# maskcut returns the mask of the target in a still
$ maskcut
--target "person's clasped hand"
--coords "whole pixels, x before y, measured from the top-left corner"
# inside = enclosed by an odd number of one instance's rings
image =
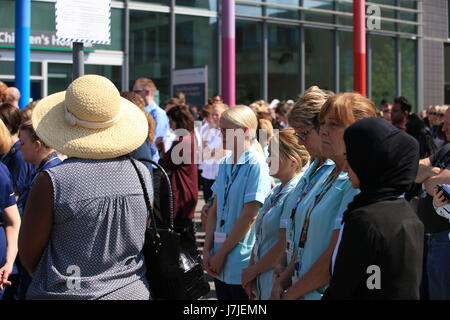
[[[433,205],[436,207],[440,207],[445,205],[449,203],[449,202],[444,195],[443,191],[436,188],[435,191],[435,193],[433,199]]]
[[[9,281],[8,280],[9,276],[12,272],[13,268],[13,266],[9,264],[5,264],[4,266],[0,268],[0,291],[5,289],[6,284],[7,285],[10,285],[13,284]]]

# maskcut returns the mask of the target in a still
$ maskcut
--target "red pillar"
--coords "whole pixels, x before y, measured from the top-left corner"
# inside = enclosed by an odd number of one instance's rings
[[[365,10],[365,0],[354,0],[353,5],[353,12],[354,30],[353,35],[354,57],[354,90],[360,93],[365,96],[367,96],[366,87],[366,33]]]
[[[221,14],[222,24],[221,36],[222,46],[222,61],[221,66],[222,88],[221,92],[223,97],[223,101],[230,106],[235,106],[236,85],[235,56],[235,0],[222,0],[222,10]]]

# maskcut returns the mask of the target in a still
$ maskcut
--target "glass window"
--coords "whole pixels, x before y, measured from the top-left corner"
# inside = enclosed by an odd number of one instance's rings
[[[395,47],[395,41],[393,38],[389,37],[374,35],[370,35],[371,46],[372,50],[372,72],[371,76],[372,84],[372,99],[377,106],[382,99],[386,98],[392,101],[396,94],[396,70]]]
[[[0,74],[5,75],[14,75],[15,73],[14,67],[15,67],[14,61],[0,61]],[[33,76],[40,76],[41,74],[41,63],[39,62],[31,62],[30,67],[30,75]]]
[[[400,39],[401,61],[401,94],[405,97],[412,103],[413,109],[418,110],[417,101],[417,81],[416,83],[417,75],[417,42],[414,40],[404,39]]]
[[[237,75],[236,90],[236,100],[237,104],[248,104],[262,97],[261,87],[262,65],[262,44],[261,39],[262,29],[261,24],[255,22],[237,21],[236,24],[236,71]]]
[[[188,68],[208,66],[208,97],[217,93],[218,89],[217,81],[218,75],[218,35],[218,23],[217,18],[198,17],[183,15],[176,15],[176,68]]]
[[[333,63],[333,53],[334,47],[333,34],[330,30],[316,29],[305,29],[305,80],[306,88],[315,85],[320,87],[321,89],[334,90],[333,79],[334,70]]]
[[[167,100],[169,96],[170,54],[169,35],[169,18],[168,14],[130,10],[130,47],[129,58],[130,90],[135,80],[140,77],[146,77],[152,79],[160,92],[161,101]]]
[[[134,0],[134,2],[143,2],[155,4],[168,5],[169,5],[169,1],[167,0]]]
[[[1,29],[14,29],[15,19],[15,1],[11,0],[0,0],[0,13]]]
[[[119,91],[121,90],[121,67],[119,66],[103,65],[85,65],[85,74],[94,74],[103,76],[107,78],[113,82]]]
[[[268,93],[269,101],[276,99],[282,100],[295,99],[299,91],[299,54],[298,50],[299,44],[299,37],[298,28],[278,25],[269,25],[269,46],[268,69],[269,76],[268,87]]]
[[[339,32],[339,37],[340,45],[339,43],[340,56],[339,54],[340,62],[340,92],[346,92],[353,91],[354,82],[353,71],[353,61],[354,63],[353,54],[353,32]]]
[[[236,14],[239,15],[239,14],[249,16],[255,16],[259,17],[262,16],[262,10],[261,6],[255,5],[246,5],[236,4]]]
[[[311,11],[304,11],[304,16],[305,20],[310,21],[328,23],[333,23],[333,15],[328,13],[317,12]],[[333,10],[333,4],[331,1],[315,0],[304,0],[303,7],[308,8],[314,9],[318,9]]]
[[[58,92],[66,90],[70,83],[72,79],[72,64],[48,63],[48,95]]]
[[[183,6],[199,8],[206,9],[214,11],[217,11],[217,0],[176,0],[176,5]]]
[[[450,105],[450,45],[446,45],[444,46],[445,54],[445,104],[446,104]]]
[[[267,7],[267,16],[278,18],[293,19],[299,19],[299,9],[292,8],[292,9],[288,8],[272,7],[269,4]],[[267,0],[266,2],[275,4],[288,5],[297,7],[301,6],[298,0]]]

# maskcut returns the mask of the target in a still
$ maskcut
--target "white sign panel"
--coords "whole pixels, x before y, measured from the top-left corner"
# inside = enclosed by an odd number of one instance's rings
[[[111,26],[111,0],[57,0],[55,9],[56,25],[56,34],[58,39],[62,41],[73,42],[91,43],[96,44],[111,44],[110,32]]]
[[[173,93],[176,94],[181,92],[185,94],[188,105],[203,106],[206,102],[207,98],[208,86],[208,80],[207,82],[208,75],[207,66],[199,68],[178,69],[172,70],[172,79]]]
[[[177,85],[197,83],[206,83],[207,79],[207,72],[206,67],[202,67],[200,68],[178,69],[173,70],[173,85]]]

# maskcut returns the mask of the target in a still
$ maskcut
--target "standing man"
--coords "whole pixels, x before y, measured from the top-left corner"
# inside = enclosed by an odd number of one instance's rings
[[[391,120],[393,125],[400,129],[405,131],[412,136],[419,142],[420,150],[420,159],[428,158],[437,151],[437,149],[430,131],[423,120],[421,120],[417,114],[411,113],[412,107],[411,103],[404,97],[397,97],[394,101],[391,113]]]
[[[449,220],[437,214],[433,204],[433,196],[435,193],[435,188],[437,184],[450,184],[450,144],[446,144],[435,154],[428,158],[421,160],[417,177],[416,182],[423,184],[427,194],[425,198],[421,198],[419,202],[418,214],[425,227],[424,266],[422,285],[421,291],[424,299],[428,298],[432,300],[450,300],[450,224]],[[444,131],[447,139],[450,139],[450,108],[445,112],[444,123]]]
[[[393,122],[391,120],[391,115],[392,105],[387,99],[383,99],[381,102],[381,107],[382,117],[389,122]]]
[[[18,108],[19,108],[19,104],[20,96],[21,98],[20,92],[17,88],[13,87],[8,87],[6,90],[6,97],[5,102],[10,104]]]
[[[141,77],[136,80],[133,87],[133,91],[144,99],[147,105],[144,110],[153,116],[156,125],[155,128],[154,141],[150,148],[152,156],[152,160],[155,162],[159,162],[160,156],[155,144],[162,141],[165,152],[167,149],[167,139],[169,135],[169,120],[166,114],[166,112],[157,105],[154,100],[154,96],[156,92],[156,87],[153,81],[149,78]],[[168,208],[168,201],[160,201],[161,195],[160,191],[162,174],[160,170],[154,167],[153,172],[154,196],[154,208],[155,214],[159,217],[162,222],[167,220],[162,218],[162,211],[169,212],[164,209]]]

